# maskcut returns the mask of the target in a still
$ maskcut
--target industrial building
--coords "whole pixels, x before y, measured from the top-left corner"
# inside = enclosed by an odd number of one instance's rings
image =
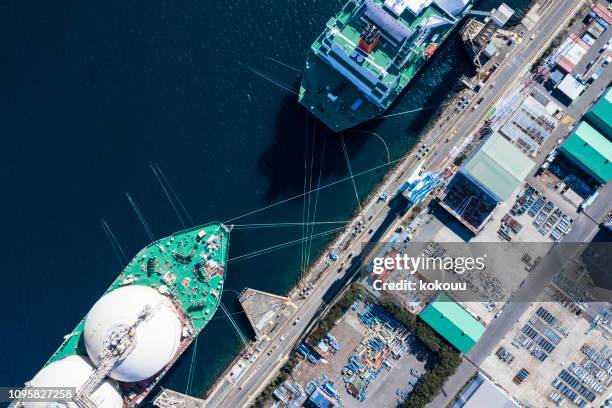
[[[453,404],[452,408],[487,408],[491,407],[504,408],[518,408],[519,406],[508,394],[479,372],[461,394],[457,401]]]
[[[457,174],[438,198],[438,202],[464,225],[474,233],[478,233],[482,228],[497,204],[506,200],[519,188],[535,164],[516,146],[497,132],[494,132],[468,160],[462,165]]]
[[[572,103],[584,92],[586,88],[584,84],[580,83],[573,75],[567,74],[563,79],[557,86],[558,96],[562,96],[559,99],[563,101],[566,105],[570,105]]]
[[[330,398],[327,394],[317,387],[314,392],[311,393],[309,397],[305,402],[304,406],[308,408],[334,408],[338,406],[335,401]]]
[[[485,331],[485,327],[469,313],[458,304],[451,299],[446,293],[440,292],[436,298],[425,308],[419,313],[419,317],[428,324],[451,344],[460,351],[464,353],[468,352],[471,348],[480,338]]]
[[[574,164],[602,185],[606,183],[612,178],[612,142],[585,121],[578,123],[578,125],[559,148],[559,151]]]
[[[590,124],[609,139],[612,140],[612,88],[608,88],[608,89],[595,105],[586,113],[585,118]]]
[[[571,33],[567,39],[562,44],[557,50],[554,60],[559,69],[567,73],[571,73],[580,61],[586,54],[590,48],[590,46],[574,33]]]
[[[498,202],[505,201],[518,189],[535,164],[515,146],[498,133],[493,133],[471,158],[469,158],[460,171],[485,192]]]

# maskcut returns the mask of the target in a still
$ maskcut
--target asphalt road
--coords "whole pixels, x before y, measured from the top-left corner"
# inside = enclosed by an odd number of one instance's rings
[[[347,249],[340,254],[339,260],[326,271],[307,300],[296,301],[298,308],[285,326],[277,329],[269,344],[252,365],[246,367],[236,385],[225,379],[207,401],[205,407],[247,407],[278,371],[297,342],[343,288],[359,267],[358,257],[348,255],[361,253],[362,243],[370,240],[382,242],[394,228],[397,217],[386,203],[378,202],[374,199],[365,206],[361,215],[347,229],[349,235],[357,220],[367,220],[371,216],[362,234],[352,239]],[[490,80],[494,85],[483,90],[477,98],[484,97],[483,101],[473,110],[469,107],[446,125],[428,133],[422,140],[431,147],[431,151],[422,162],[430,169],[444,166],[452,149],[460,144],[480,123],[493,104],[528,68],[529,63],[566,16],[570,15],[575,5],[574,0],[563,0],[541,18],[534,40],[526,40],[514,46],[506,63],[498,69]],[[477,346],[475,354],[487,356],[489,348],[493,347],[505,332],[503,322],[518,318],[522,312],[520,306],[504,311],[504,319],[499,319],[487,329],[487,333]],[[410,155],[387,180],[381,190],[392,196],[420,162]],[[450,378],[446,387],[449,391],[462,385],[468,377],[459,378]],[[355,265],[339,273],[336,272],[336,265],[343,263]],[[584,235],[589,229],[573,228],[572,233]],[[267,352],[274,344],[278,348],[268,357]],[[281,334],[288,334],[283,342],[279,341]],[[299,321],[295,326],[291,323],[299,317]],[[375,231],[371,236],[368,232],[371,228]],[[437,408],[445,405],[430,405]],[[462,364],[459,372],[465,369]],[[325,264],[318,264],[319,269]],[[581,222],[577,219],[576,226]]]

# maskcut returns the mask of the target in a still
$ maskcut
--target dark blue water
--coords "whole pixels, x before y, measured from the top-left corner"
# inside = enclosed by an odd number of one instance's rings
[[[328,1],[187,1],[180,3],[160,0],[144,2],[9,1],[0,3],[0,132],[2,142],[0,156],[2,227],[2,268],[0,385],[16,385],[30,379],[121,270],[99,223],[106,219],[129,257],[150,241],[123,193],[132,194],[157,238],[182,228],[148,165],[159,163],[196,222],[222,221],[301,193],[304,187],[304,157],[314,156],[312,188],[316,187],[321,164],[321,186],[349,175],[338,137],[328,134],[324,158],[322,150],[325,133],[297,104],[295,96],[250,73],[242,64],[250,65],[297,89],[300,74],[265,58],[269,56],[301,69],[310,43],[341,3]],[[392,109],[396,111],[441,104],[452,93],[459,75],[472,70],[459,43],[451,39]],[[301,249],[299,245],[229,266],[226,288],[240,292],[245,286],[285,294],[299,275]],[[214,319],[199,338],[193,394],[205,388],[239,349],[239,342],[225,319]],[[436,112],[431,110],[372,123],[361,128],[379,133],[387,143],[392,161],[402,156]],[[347,220],[357,205],[351,182],[345,182],[319,192],[316,219],[322,221]],[[381,141],[365,132],[353,132],[345,137],[354,174],[385,163],[388,157]],[[231,257],[303,236],[300,228],[237,230],[232,236]],[[302,220],[304,201],[296,199],[235,222],[260,223]],[[167,385],[184,392],[190,359],[188,352],[165,381]],[[385,172],[381,169],[356,178],[359,195],[366,195]],[[224,302],[235,312],[240,310],[232,291],[224,293]],[[322,249],[327,239],[314,240],[313,255]],[[245,318],[237,320],[248,331]],[[323,225],[316,232],[333,228]],[[487,7],[499,1],[486,1]]]

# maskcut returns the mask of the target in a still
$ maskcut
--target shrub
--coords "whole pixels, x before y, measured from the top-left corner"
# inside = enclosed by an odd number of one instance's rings
[[[414,334],[416,338],[428,348],[433,355],[431,367],[425,373],[415,387],[409,398],[398,405],[399,408],[421,408],[428,404],[441,390],[448,377],[454,374],[462,360],[459,352],[442,338],[430,327],[416,316],[409,312],[391,297],[389,296],[381,298],[381,306],[384,308],[402,324]]]

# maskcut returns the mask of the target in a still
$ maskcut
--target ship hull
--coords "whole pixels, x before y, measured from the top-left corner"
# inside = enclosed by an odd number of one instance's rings
[[[152,243],[140,251],[128,264],[107,290],[104,295],[123,287],[134,285],[144,285],[155,289],[164,294],[172,303],[180,321],[181,337],[177,348],[171,359],[161,370],[151,377],[138,382],[117,382],[125,407],[135,407],[143,401],[205,327],[215,313],[220,303],[225,279],[225,268],[229,246],[229,231],[223,224],[213,223],[176,233]],[[86,316],[68,336],[44,366],[70,356],[76,355],[88,358],[84,339]]]

